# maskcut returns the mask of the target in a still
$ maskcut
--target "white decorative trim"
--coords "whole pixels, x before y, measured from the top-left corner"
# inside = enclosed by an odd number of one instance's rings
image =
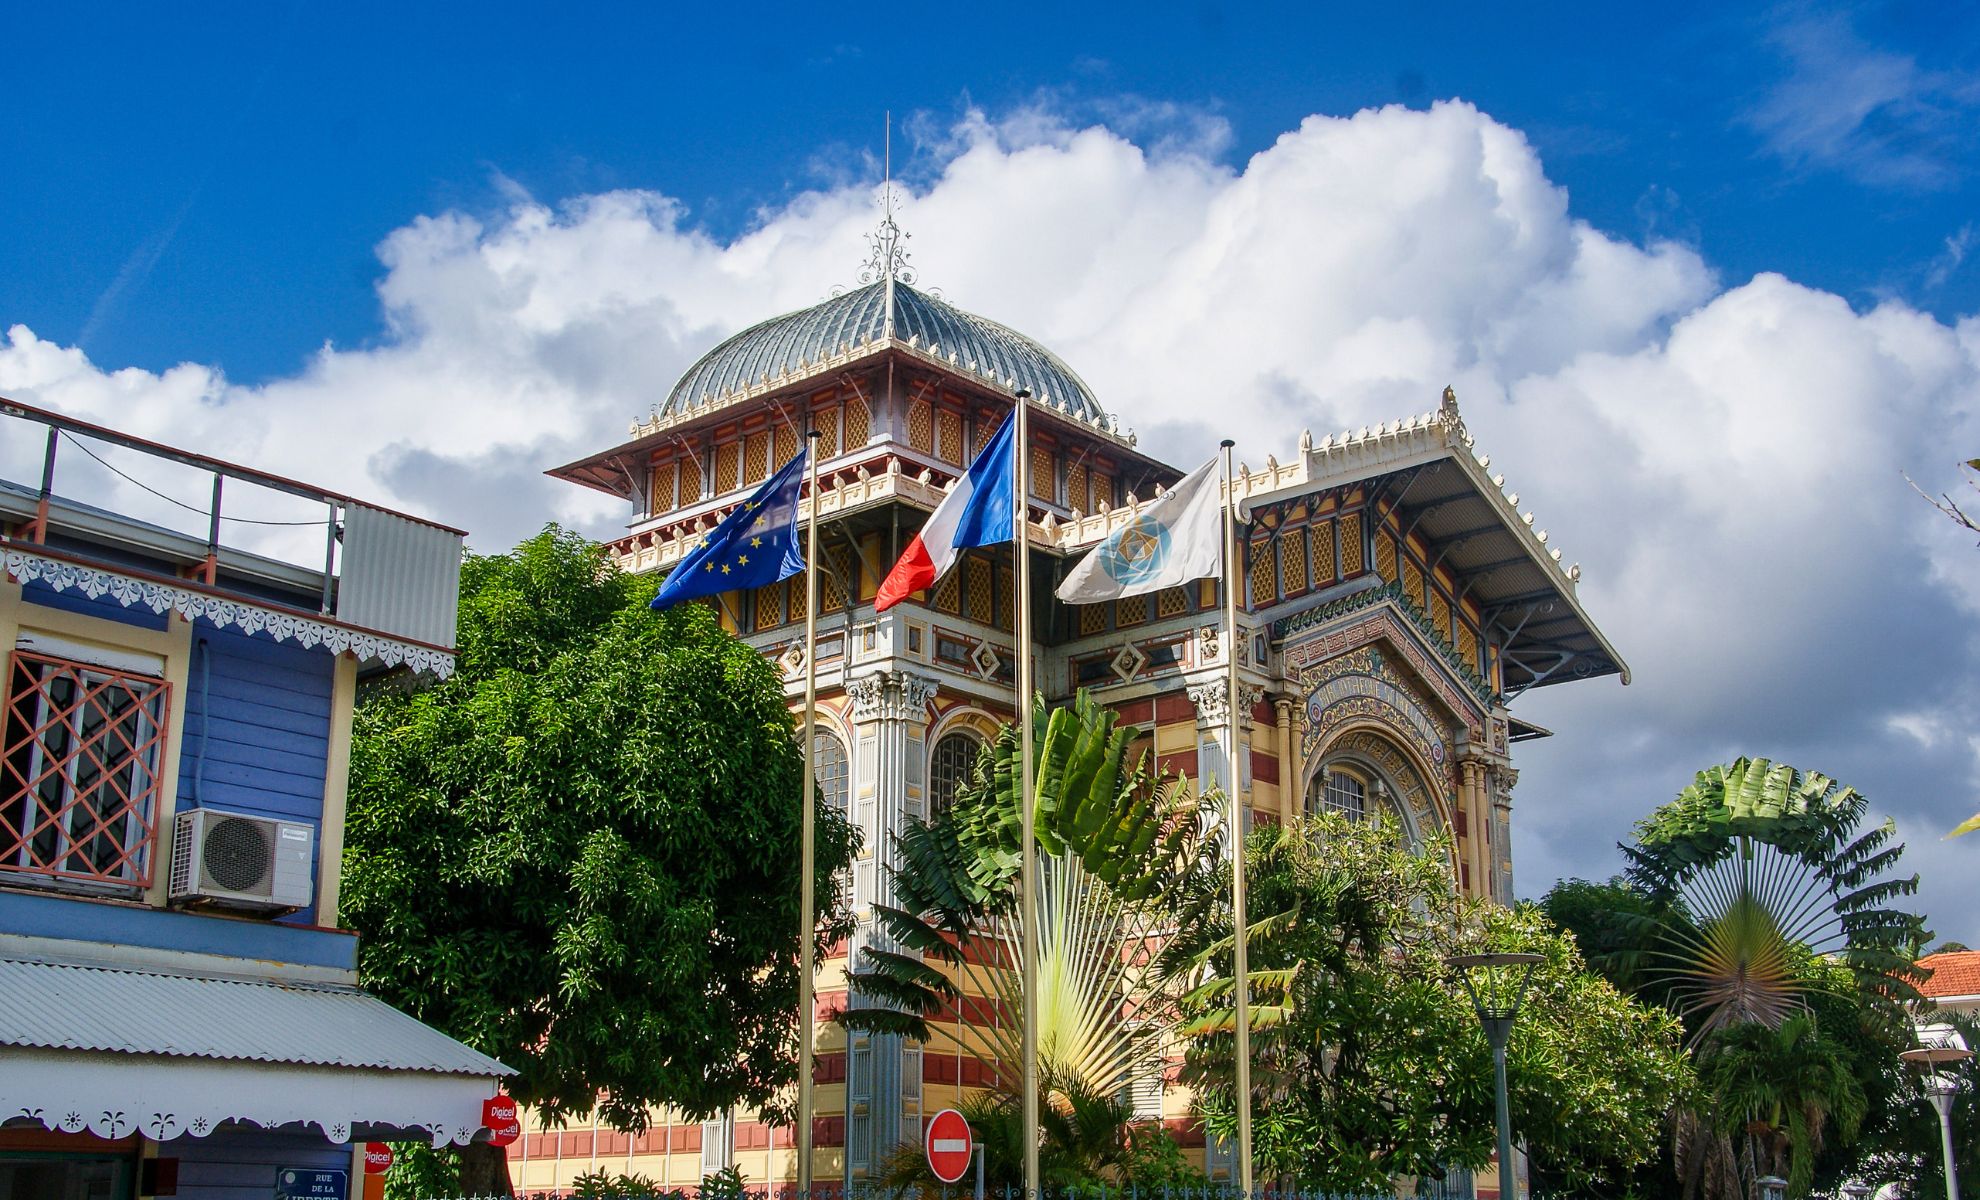
[[[159,1142],[182,1136],[206,1136],[227,1121],[246,1121],[267,1128],[297,1124],[315,1125],[331,1143],[347,1142],[359,1126],[425,1130],[435,1146],[469,1143],[481,1128],[481,1103],[497,1091],[499,1081],[491,1077],[404,1070],[395,1071],[163,1056],[0,1047],[0,1120],[33,1120],[49,1130],[118,1139],[136,1132]]]
[[[0,552],[0,567],[16,582],[42,581],[59,593],[73,588],[93,600],[107,595],[125,607],[142,606],[161,614],[170,609],[190,620],[200,617],[221,628],[233,626],[248,635],[265,634],[280,643],[293,639],[306,649],[320,645],[336,654],[349,653],[361,660],[406,667],[444,680],[454,672],[454,654],[284,612],[265,609],[245,601],[127,577],[110,570],[66,562],[10,547]]]

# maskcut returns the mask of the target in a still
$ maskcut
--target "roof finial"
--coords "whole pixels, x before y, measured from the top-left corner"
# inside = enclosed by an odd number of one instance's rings
[[[891,171],[891,111],[887,114],[883,139],[883,160],[882,219],[877,229],[867,236],[871,253],[859,276],[862,285],[885,281],[887,288],[884,322],[886,336],[892,337],[893,313],[892,292],[895,281],[910,284],[915,283],[915,273],[909,264],[905,242],[911,236],[902,230],[895,221]]]

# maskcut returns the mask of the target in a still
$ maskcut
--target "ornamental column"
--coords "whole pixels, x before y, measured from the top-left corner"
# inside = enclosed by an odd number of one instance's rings
[[[1510,833],[1511,793],[1518,780],[1518,771],[1510,766],[1499,766],[1492,774],[1494,785],[1491,790],[1490,803],[1492,820],[1491,829],[1492,874],[1497,895],[1503,903],[1510,904],[1513,894],[1513,883]]]
[[[894,841],[908,816],[925,814],[927,706],[937,693],[938,681],[906,671],[882,671],[847,680],[856,745],[854,818],[864,838],[864,851],[856,866],[854,908],[858,922],[851,941],[849,962],[857,964],[862,948],[914,953],[893,943],[870,915],[874,903],[893,903],[888,880],[898,863]],[[920,1138],[920,1049],[906,1050],[899,1035],[858,1033],[848,1051],[846,1164],[849,1178],[876,1171],[882,1158],[898,1143]]]
[[[1301,773],[1295,757],[1295,737],[1292,725],[1292,714],[1294,703],[1290,698],[1283,696],[1275,701],[1278,735],[1278,747],[1280,786],[1280,820],[1283,828],[1288,828],[1301,811],[1303,798],[1298,793]]]

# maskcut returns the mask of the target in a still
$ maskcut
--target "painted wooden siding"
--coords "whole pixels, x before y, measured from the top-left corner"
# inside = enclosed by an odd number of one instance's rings
[[[285,1167],[350,1171],[352,1158],[350,1146],[331,1143],[321,1136],[246,1128],[223,1128],[206,1137],[181,1137],[159,1147],[160,1156],[180,1159],[178,1194],[179,1200],[266,1200],[274,1194],[277,1172]]]
[[[206,807],[307,823],[316,830],[319,852],[335,661],[329,653],[200,624],[194,633],[194,651],[185,690],[185,716],[177,802],[179,809]],[[313,906],[287,919],[314,923]]]

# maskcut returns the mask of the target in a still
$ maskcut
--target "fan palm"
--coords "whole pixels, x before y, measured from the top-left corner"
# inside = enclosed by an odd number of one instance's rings
[[[1187,878],[1200,871],[1208,825],[1201,817],[1207,803],[1181,778],[1154,780],[1130,753],[1130,732],[1115,728],[1115,715],[1081,693],[1069,709],[1034,708],[1036,755],[1035,823],[1040,845],[1039,1045],[1043,1084],[1057,1095],[1112,1095],[1137,1072],[1157,1068],[1129,1015],[1158,1011],[1147,966],[1165,925],[1160,916]],[[895,905],[875,905],[876,923],[895,948],[867,947],[851,976],[853,1000],[837,1018],[848,1027],[928,1039],[928,1021],[973,995],[993,998],[1009,1013],[1023,1003],[1015,965],[1024,945],[1016,889],[1020,863],[1019,736],[1007,725],[984,751],[952,806],[929,822],[911,821],[896,842]],[[985,1025],[964,1021],[952,1028],[966,1051],[995,1064],[1004,1087],[1020,1076],[1019,1031],[1006,1021]]]
[[[1639,824],[1637,845],[1625,848],[1631,880],[1675,915],[1662,923],[1658,959],[1698,1037],[1748,1021],[1775,1028],[1804,1006],[1811,976],[1795,969],[1796,960],[1815,954],[1832,954],[1848,966],[1858,985],[1895,1003],[1917,999],[1911,948],[1925,939],[1922,919],[1891,904],[1917,890],[1918,877],[1886,878],[1903,853],[1890,821],[1858,834],[1868,806],[1863,796],[1827,776],[1760,759],[1741,759],[1700,772],[1690,786]]]

